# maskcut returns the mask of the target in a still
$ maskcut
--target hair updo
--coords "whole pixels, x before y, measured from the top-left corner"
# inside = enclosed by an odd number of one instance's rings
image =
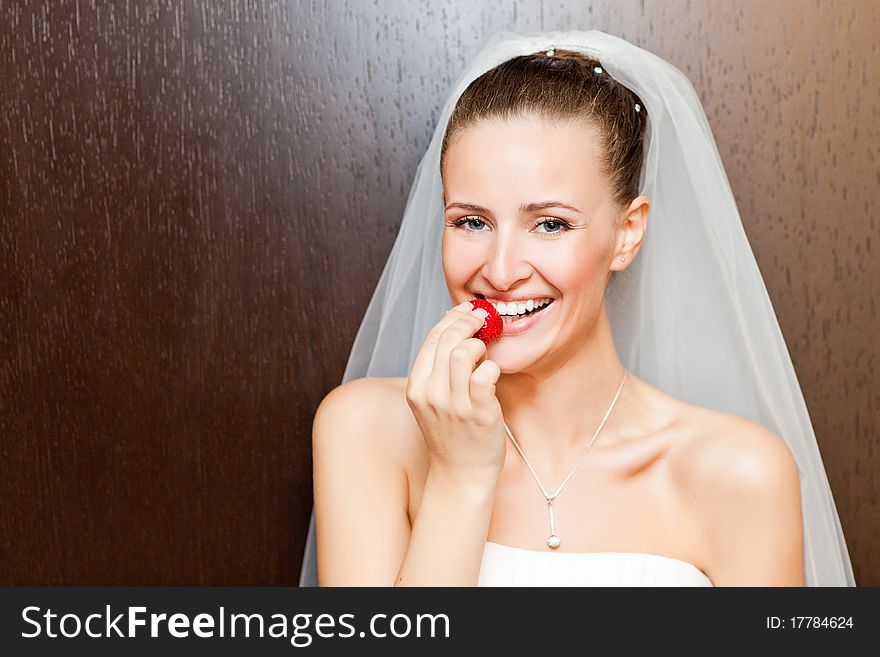
[[[549,120],[584,120],[599,130],[603,155],[600,164],[611,185],[615,202],[622,210],[637,196],[643,156],[643,144],[647,121],[647,110],[637,95],[611,77],[598,60],[571,50],[557,49],[552,57],[543,52],[515,57],[502,63],[475,79],[460,96],[449,119],[441,146],[440,165],[442,173],[447,148],[455,137],[468,127],[487,119],[536,115]],[[603,72],[595,72],[594,67],[600,67]]]

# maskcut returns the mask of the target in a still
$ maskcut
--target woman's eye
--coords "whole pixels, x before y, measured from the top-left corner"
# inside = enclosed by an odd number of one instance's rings
[[[558,234],[569,228],[568,224],[565,222],[560,220],[550,219],[538,223],[537,226],[545,226],[545,233],[552,234]]]
[[[485,222],[481,219],[477,217],[465,217],[453,223],[454,227],[459,227],[465,225],[470,232],[481,232],[480,228]]]

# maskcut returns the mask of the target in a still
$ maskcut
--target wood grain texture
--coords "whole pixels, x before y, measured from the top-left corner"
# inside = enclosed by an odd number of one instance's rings
[[[743,219],[805,394],[860,585],[880,584],[878,440],[880,425],[877,191],[880,175],[878,52],[880,7],[870,2],[515,1],[507,3],[235,0],[120,2],[0,1],[0,225],[0,555],[0,585],[289,585],[297,582],[311,506],[310,425],[318,401],[340,381],[352,341],[397,232],[409,186],[451,84],[493,32],[596,28],[621,36],[671,61],[691,78],[705,107]]]

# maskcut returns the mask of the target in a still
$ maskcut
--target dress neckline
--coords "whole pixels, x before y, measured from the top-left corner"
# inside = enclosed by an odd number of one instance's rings
[[[518,547],[502,544],[487,540],[485,543],[491,545],[504,549],[550,556],[555,557],[559,555],[610,555],[614,554],[621,555],[636,555],[650,557],[674,562],[682,564],[695,571],[711,583],[711,580],[705,572],[692,563],[678,558],[653,553],[630,551],[600,551],[578,552],[555,552]]]

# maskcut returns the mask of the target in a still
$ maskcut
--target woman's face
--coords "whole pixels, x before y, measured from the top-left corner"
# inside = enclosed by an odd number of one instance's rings
[[[522,371],[535,364],[566,360],[586,342],[601,310],[606,282],[611,269],[621,269],[631,260],[630,251],[621,250],[628,262],[613,261],[631,233],[615,227],[620,210],[614,206],[609,181],[600,173],[598,136],[593,127],[578,122],[548,123],[530,116],[512,119],[484,121],[465,129],[448,147],[444,164],[445,225],[442,243],[442,261],[446,283],[454,305],[476,296],[484,296],[498,306],[498,301],[537,302],[551,298],[551,303],[532,315],[506,324],[501,338],[489,345],[487,356],[498,363],[503,373]]]

